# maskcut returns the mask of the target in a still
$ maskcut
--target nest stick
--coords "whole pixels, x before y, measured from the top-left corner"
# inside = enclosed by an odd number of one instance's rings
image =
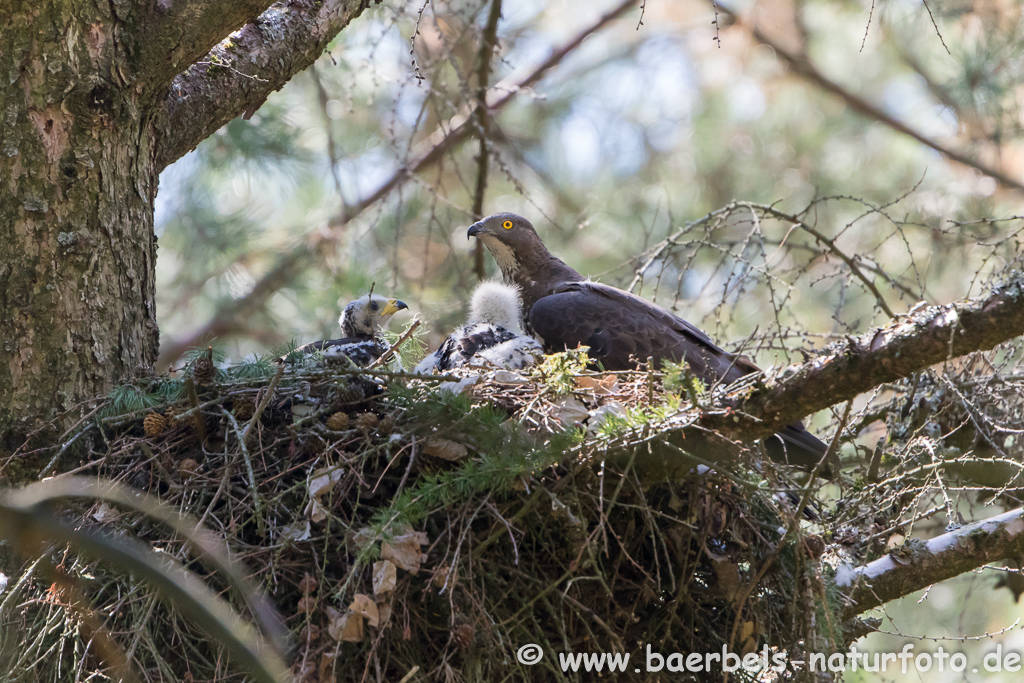
[[[268,387],[265,394],[256,408],[245,429],[239,436],[243,443],[243,449],[245,448],[244,443],[248,437],[254,424],[258,422],[262,414],[274,393],[279,383],[284,372],[284,364],[278,366],[278,368]]]
[[[247,473],[252,497],[254,504],[254,512],[256,519],[258,531],[262,537],[265,532],[264,526],[263,509],[263,502],[259,493],[251,458],[246,443],[246,439],[242,432],[234,415],[228,410],[221,408],[222,413],[227,417],[238,437],[240,449],[246,465]]]
[[[244,453],[248,456],[246,442],[252,427],[259,419],[274,393],[284,371],[284,365],[281,364],[267,388],[267,392],[261,400],[244,430],[239,435],[241,447],[239,451],[226,466],[218,488],[198,523],[201,526],[223,494],[227,486],[235,466]],[[257,495],[254,501],[255,505],[260,505],[260,500]],[[228,413],[235,425],[237,431],[237,422],[230,413]],[[246,460],[249,466],[251,471],[251,461]]]
[[[188,398],[191,408],[195,411],[193,415],[193,420],[200,446],[206,442],[206,433],[201,411],[197,410],[199,405],[195,384],[192,377],[186,377],[185,382]]]
[[[418,328],[422,321],[418,318],[416,318],[402,336],[383,354],[366,369],[371,370],[387,362],[406,341],[410,338],[414,331]]]

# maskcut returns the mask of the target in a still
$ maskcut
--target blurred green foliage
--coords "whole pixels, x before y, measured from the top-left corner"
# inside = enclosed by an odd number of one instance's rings
[[[958,251],[979,237],[991,238],[1007,225],[951,223],[1012,216],[1018,193],[853,110],[791,70],[742,26],[712,27],[713,9],[708,3],[654,3],[632,12],[586,40],[534,87],[522,92],[494,118],[488,148],[492,159],[484,211],[514,210],[532,219],[552,249],[583,272],[626,283],[636,256],[681,225],[739,198],[797,213],[822,196],[857,198],[815,204],[812,218],[821,231],[894,275],[906,275],[912,285],[890,304],[903,311],[918,300],[943,301],[962,297],[988,253]],[[165,339],[178,338],[250,291],[282,253],[316,234],[331,234],[331,247],[305,262],[298,275],[268,297],[231,336],[230,356],[263,350],[292,337],[308,340],[335,334],[339,305],[371,287],[401,296],[433,324],[433,343],[462,319],[467,293],[475,282],[465,232],[475,185],[477,142],[467,141],[340,228],[338,218],[400,169],[436,129],[471,105],[477,47],[487,7],[477,2],[378,5],[343,32],[319,62],[272,96],[251,120],[234,120],[163,175],[159,199],[159,314]],[[1018,94],[1021,72],[1020,9],[1012,4],[929,3],[936,25],[920,4],[807,3],[750,5],[746,8],[778,15],[768,34],[801,50],[826,77],[942,144],[1021,176]],[[564,0],[504,4],[492,84],[515,79],[576,34],[606,7]],[[766,325],[765,293],[749,289],[756,302],[737,311],[722,310],[729,273],[743,264],[705,245],[687,264],[687,275],[667,290],[684,313],[730,343]],[[803,330],[822,334],[855,331],[883,320],[873,302],[845,276],[825,280],[786,278],[784,262],[763,265],[778,272]],[[791,227],[783,223],[764,227],[764,240],[780,242]],[[885,216],[870,209],[894,203]]]

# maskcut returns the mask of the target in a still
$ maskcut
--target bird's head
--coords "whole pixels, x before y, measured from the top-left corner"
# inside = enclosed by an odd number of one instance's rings
[[[481,283],[474,291],[471,299],[468,323],[473,324],[483,322],[502,327],[516,334],[523,334],[521,322],[521,298],[518,288],[498,282],[490,281]]]
[[[339,324],[345,337],[373,336],[379,333],[396,312],[409,308],[404,302],[393,298],[389,298],[379,295],[369,294],[353,301],[346,305],[339,319]]]
[[[551,257],[535,229],[527,219],[512,213],[496,213],[474,224],[468,229],[467,237],[477,237],[493,255],[503,274],[508,278],[525,266],[530,267],[529,259]]]

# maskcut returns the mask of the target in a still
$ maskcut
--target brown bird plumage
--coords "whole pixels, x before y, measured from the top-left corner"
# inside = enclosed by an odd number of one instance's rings
[[[515,214],[499,212],[469,227],[468,235],[478,237],[493,255],[506,281],[521,288],[525,320],[549,353],[583,345],[590,347],[589,355],[609,370],[626,370],[652,357],[657,367],[663,359],[677,362],[686,361],[695,375],[707,384],[718,382],[729,383],[759,369],[748,358],[727,352],[717,346],[705,333],[676,315],[624,290],[589,280],[550,253],[528,220]],[[813,468],[827,451],[826,445],[805,430],[801,423],[793,423],[765,442],[772,459]]]

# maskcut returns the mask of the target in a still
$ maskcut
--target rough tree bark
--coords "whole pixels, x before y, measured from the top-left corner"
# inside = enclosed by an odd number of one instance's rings
[[[64,410],[72,409],[136,373],[148,372],[157,356],[158,338],[154,299],[155,236],[153,206],[159,172],[229,120],[256,107],[297,72],[313,62],[330,40],[369,4],[368,0],[293,0],[270,7],[270,0],[117,0],[107,3],[11,0],[0,11],[0,70],[6,81],[0,100],[3,122],[0,163],[0,444],[10,444]]]

